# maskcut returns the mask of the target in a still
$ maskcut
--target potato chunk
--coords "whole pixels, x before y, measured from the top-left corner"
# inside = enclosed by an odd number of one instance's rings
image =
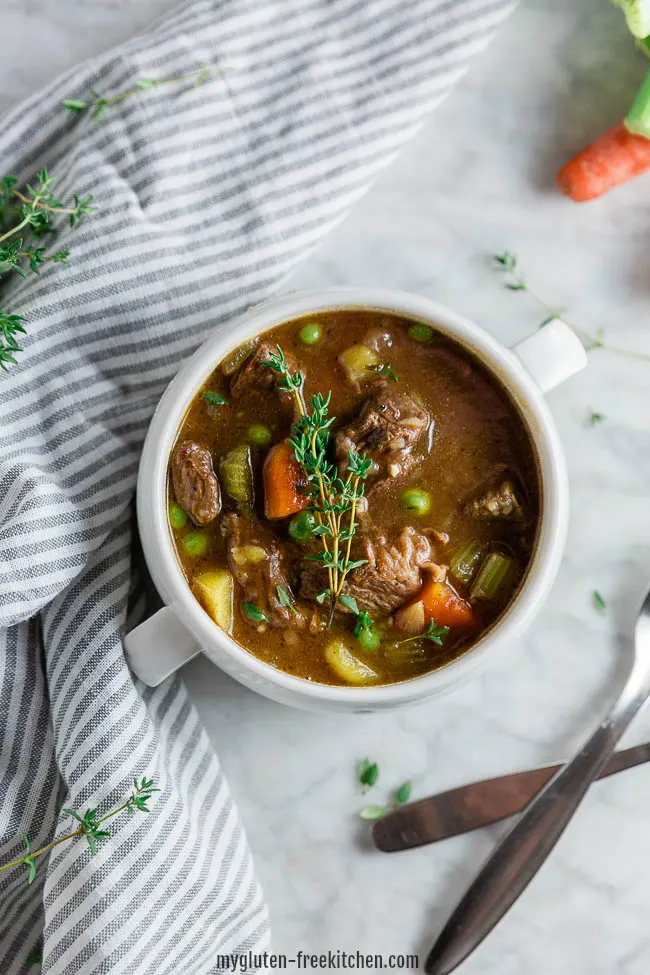
[[[233,622],[234,580],[232,575],[226,568],[203,573],[195,578],[194,583],[197,595],[202,605],[215,622],[227,633],[231,633]]]
[[[374,670],[354,656],[343,642],[339,640],[332,640],[325,649],[325,657],[328,663],[338,676],[347,683],[357,685],[370,684],[378,679],[378,675]]]
[[[381,361],[378,355],[371,349],[363,344],[350,347],[338,356],[338,360],[350,380],[355,383],[360,383],[369,381],[374,375],[372,367],[379,365]]]

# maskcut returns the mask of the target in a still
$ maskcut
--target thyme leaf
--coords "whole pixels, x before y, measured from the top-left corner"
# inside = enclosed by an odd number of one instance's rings
[[[253,622],[268,622],[268,618],[261,609],[254,604],[249,602],[242,602],[242,609],[245,615]]]

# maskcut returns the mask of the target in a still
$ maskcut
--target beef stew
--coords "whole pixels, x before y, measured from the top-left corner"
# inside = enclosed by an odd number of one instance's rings
[[[278,326],[226,356],[196,395],[185,416],[169,461],[169,525],[179,562],[192,591],[207,613],[246,650],[276,668],[303,679],[337,685],[387,684],[407,680],[440,667],[464,653],[500,617],[522,583],[534,551],[541,501],[537,459],[524,422],[503,386],[461,346],[425,324],[371,311],[352,310],[321,313]]]

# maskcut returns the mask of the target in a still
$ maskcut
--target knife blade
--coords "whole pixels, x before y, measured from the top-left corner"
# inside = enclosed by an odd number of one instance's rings
[[[488,779],[452,789],[400,807],[373,824],[372,835],[376,847],[383,852],[396,852],[421,846],[477,829],[521,812],[533,797],[564,763],[559,763]],[[650,742],[616,752],[607,764],[599,777],[601,779],[650,760]]]

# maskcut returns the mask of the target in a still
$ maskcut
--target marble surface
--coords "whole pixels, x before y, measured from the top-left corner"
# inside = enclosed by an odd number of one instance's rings
[[[256,697],[200,659],[185,671],[189,686],[226,770],[245,823],[271,910],[277,951],[344,949],[368,952],[426,952],[436,931],[499,834],[498,827],[418,851],[388,857],[372,851],[357,812],[365,803],[355,782],[355,764],[366,755],[380,762],[382,775],[371,800],[382,802],[389,789],[412,776],[415,796],[566,756],[596,722],[629,658],[622,635],[644,580],[650,580],[650,362],[598,350],[591,353],[588,370],[548,396],[568,457],[572,491],[571,523],[566,556],[551,596],[528,636],[484,676],[431,705],[382,716],[327,717],[297,713]],[[288,287],[364,282],[409,289],[437,298],[473,318],[508,344],[535,328],[542,314],[526,296],[505,291],[489,265],[489,255],[509,248],[519,254],[531,285],[553,305],[569,308],[565,317],[593,333],[602,327],[609,342],[650,355],[650,177],[582,208],[565,201],[553,188],[553,172],[568,155],[622,115],[646,69],[616,12],[603,0],[526,0],[455,92],[344,223],[288,282]],[[551,859],[503,923],[461,970],[468,975],[646,975],[650,968],[650,770],[640,767],[594,787]],[[166,0],[2,0],[3,59],[0,63],[0,108],[6,108],[69,65],[126,37],[172,5]],[[650,712],[636,721],[626,741],[650,739]],[[591,603],[594,588],[608,600],[603,615]],[[603,424],[587,427],[592,409],[606,414]]]

